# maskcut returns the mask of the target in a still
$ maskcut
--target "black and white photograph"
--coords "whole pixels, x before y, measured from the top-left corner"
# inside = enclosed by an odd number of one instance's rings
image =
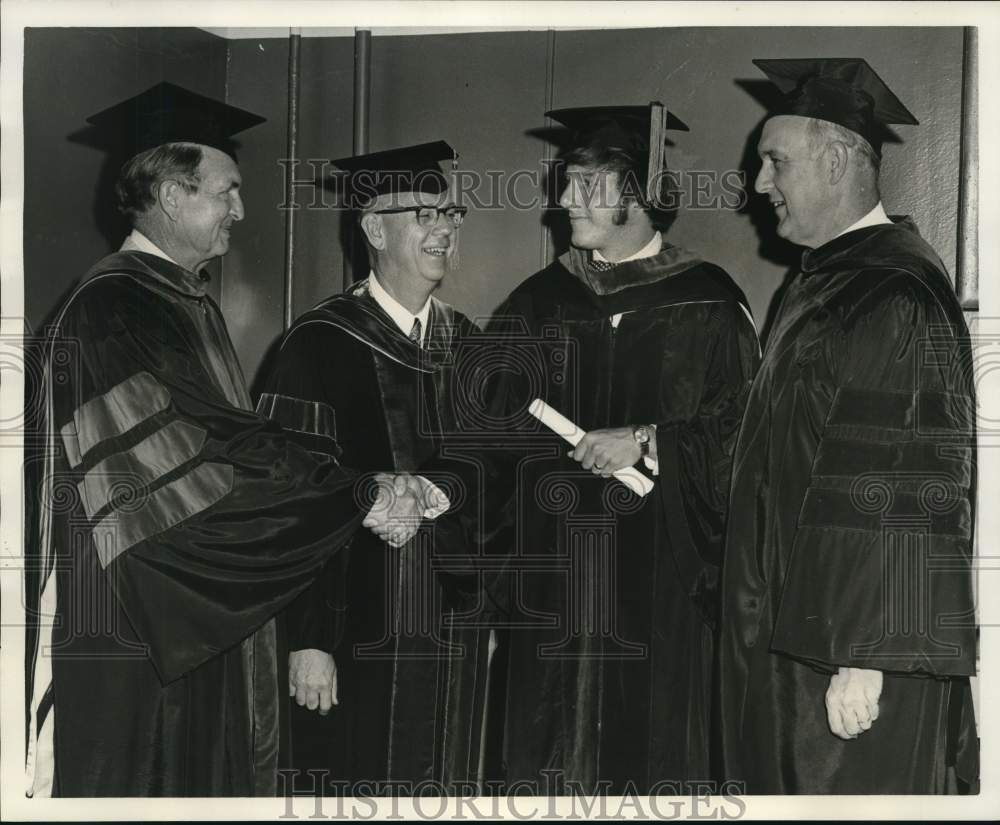
[[[996,141],[1000,13],[988,4],[301,2],[11,2],[2,8],[2,538],[2,713],[0,805],[4,819],[519,819],[992,818],[1000,812],[1000,766],[989,699],[997,653],[994,638],[998,359]]]

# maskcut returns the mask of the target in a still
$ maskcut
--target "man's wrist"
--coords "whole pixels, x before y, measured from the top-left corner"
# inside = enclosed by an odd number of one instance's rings
[[[650,443],[655,436],[655,432],[649,425],[635,425],[632,429],[632,435],[633,439],[640,448],[640,458],[645,458],[649,455]]]
[[[447,496],[439,487],[424,476],[417,475],[412,477],[417,481],[419,487],[418,498],[422,503],[424,519],[433,520],[450,509],[451,503]]]
[[[656,436],[657,432],[655,424],[645,425],[649,433],[648,448],[646,452],[642,456],[642,465],[655,476],[659,476],[659,470],[657,444]]]

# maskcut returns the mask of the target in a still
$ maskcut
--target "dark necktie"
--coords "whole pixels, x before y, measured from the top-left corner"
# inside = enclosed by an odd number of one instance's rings
[[[422,328],[420,318],[415,318],[408,337],[416,346],[421,347],[421,338]]]
[[[598,259],[591,257],[590,266],[593,270],[600,272],[606,272],[611,270],[615,267],[614,263]]]

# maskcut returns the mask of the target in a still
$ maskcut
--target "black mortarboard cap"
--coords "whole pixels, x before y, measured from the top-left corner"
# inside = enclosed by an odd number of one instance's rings
[[[628,106],[596,106],[559,109],[546,112],[546,116],[562,124],[574,132],[573,142],[578,144],[582,141],[599,141],[609,146],[619,146],[623,148],[641,147],[642,151],[648,151],[652,108],[652,104]],[[688,127],[675,115],[668,111],[665,128],[669,130],[689,131]]]
[[[657,200],[653,189],[660,186],[664,166],[665,130],[689,131],[687,125],[657,101],[647,105],[575,107],[548,111],[545,115],[567,127],[572,133],[570,144],[575,147],[597,144],[607,147],[616,147],[638,156],[649,155],[646,193],[650,201]]]
[[[888,124],[918,125],[918,121],[863,58],[807,58],[803,59],[754,59],[754,63],[783,94],[782,102],[772,113],[814,118],[838,124],[861,135],[879,155]]]
[[[363,208],[371,198],[382,195],[417,192],[437,195],[448,190],[449,183],[440,166],[441,161],[455,161],[458,155],[446,141],[435,141],[335,160],[333,164],[341,171],[321,182],[324,187],[341,191],[347,197],[341,204],[351,208]]]
[[[234,155],[233,135],[265,121],[263,117],[168,82],[162,82],[141,93],[100,112],[87,119],[100,133],[102,144],[127,158],[165,143],[179,141],[191,142],[213,147]]]

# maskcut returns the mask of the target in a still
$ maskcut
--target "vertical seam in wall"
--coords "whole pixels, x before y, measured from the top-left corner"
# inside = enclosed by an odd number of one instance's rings
[[[546,70],[543,111],[547,112],[553,108],[554,90],[555,43],[556,33],[554,29],[549,29],[547,33],[546,46]],[[539,223],[541,235],[540,242],[540,261],[539,268],[543,270],[548,264],[550,254],[551,236],[546,222],[543,218]],[[552,156],[552,150],[550,141],[544,141],[543,158],[543,174],[549,170]],[[542,217],[544,218],[548,205],[549,180],[546,176],[543,192]],[[546,117],[546,126],[552,125],[550,119]]]
[[[224,87],[224,102],[228,104],[230,101],[230,83],[232,52],[232,41],[226,40]],[[225,277],[226,267],[225,260],[226,256],[221,256],[219,267],[219,304],[220,310],[223,310],[223,318],[226,314],[224,308]]]
[[[962,33],[962,87],[960,107],[959,156],[954,285],[963,309],[967,311],[979,311],[979,257],[978,253],[979,219],[978,206],[979,202],[978,87],[978,41],[976,27],[965,26]]]

